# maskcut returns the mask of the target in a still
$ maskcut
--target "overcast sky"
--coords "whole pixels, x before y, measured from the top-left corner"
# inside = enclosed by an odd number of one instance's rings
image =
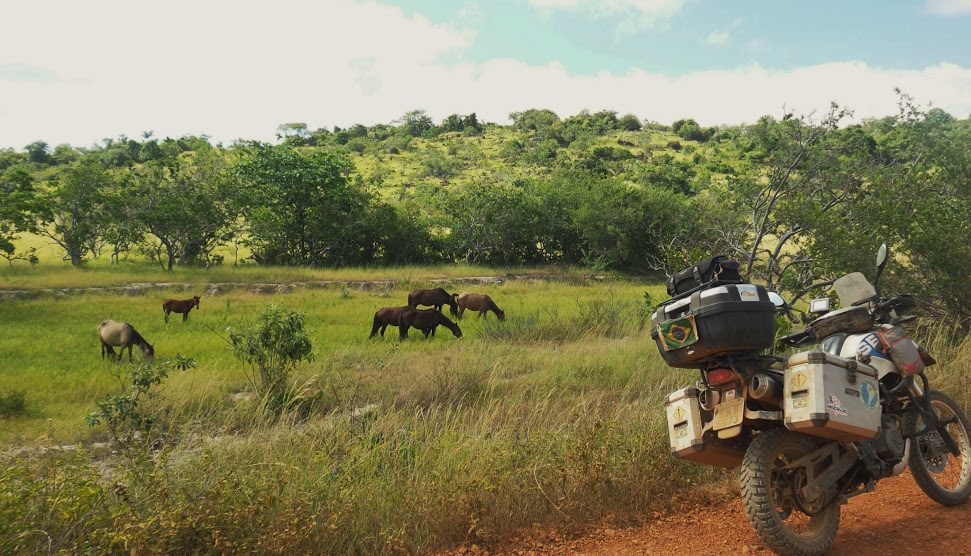
[[[837,101],[853,109],[857,120],[897,113],[896,86],[923,104],[939,107],[962,119],[971,113],[971,0],[736,0],[264,0],[88,0],[29,0],[3,3],[0,39],[0,148],[21,149],[35,140],[85,147],[123,134],[137,139],[150,130],[160,137],[204,134],[227,144],[239,138],[273,141],[278,124],[304,121],[310,128],[391,123],[410,110],[423,109],[437,122],[448,115],[476,113],[481,121],[507,124],[509,112],[548,107],[564,118],[583,110],[611,110],[663,123],[690,116],[703,125],[753,122],[761,115],[781,116],[786,109],[802,115]]]

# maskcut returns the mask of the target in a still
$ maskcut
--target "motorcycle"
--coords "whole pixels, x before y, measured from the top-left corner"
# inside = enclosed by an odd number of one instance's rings
[[[901,474],[908,466],[917,485],[933,500],[947,507],[965,503],[971,495],[971,430],[960,406],[943,392],[931,389],[925,369],[936,362],[900,325],[914,321],[915,298],[908,295],[883,297],[876,286],[889,258],[885,243],[878,251],[876,280],[872,286],[861,272],[849,273],[832,284],[842,308],[831,311],[829,297],[811,301],[807,328],[781,337],[782,343],[799,348],[816,346],[785,358],[762,354],[775,344],[775,314],[782,311],[795,321],[794,309],[779,296],[730,273],[725,281],[702,265],[681,272],[689,287],[680,293],[681,284],[668,284],[674,298],[660,305],[652,318],[652,336],[668,366],[700,369],[701,381],[667,396],[666,409],[672,453],[682,459],[739,470],[741,493],[747,516],[762,543],[779,555],[810,556],[825,554],[836,538],[842,505],[854,496],[873,491],[878,480]]]

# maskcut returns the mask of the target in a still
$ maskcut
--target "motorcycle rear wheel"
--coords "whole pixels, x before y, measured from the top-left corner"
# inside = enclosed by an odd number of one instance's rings
[[[805,484],[805,471],[800,469],[783,471],[783,467],[818,448],[817,442],[807,436],[781,429],[766,432],[756,437],[746,451],[741,468],[740,478],[742,498],[748,518],[760,540],[777,554],[791,556],[820,556],[828,551],[835,539],[840,523],[840,506],[837,501],[813,511],[811,516],[805,513],[806,502],[798,500],[800,486]]]
[[[945,506],[954,506],[966,502],[971,494],[971,430],[961,408],[947,395],[938,391],[930,391],[928,395],[933,409],[941,421],[952,421],[945,426],[960,450],[960,456],[954,456],[947,448],[938,431],[934,430],[913,439],[908,464],[915,482],[928,497]],[[906,431],[920,431],[923,427],[923,421],[914,411],[907,415],[904,427]]]

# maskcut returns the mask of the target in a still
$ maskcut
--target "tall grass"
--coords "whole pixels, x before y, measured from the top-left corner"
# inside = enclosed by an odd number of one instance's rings
[[[426,553],[465,542],[496,543],[533,524],[576,524],[634,516],[668,506],[689,489],[726,477],[725,471],[678,461],[670,456],[663,412],[664,395],[697,379],[694,372],[669,369],[662,362],[645,326],[644,292],[658,293],[662,287],[629,281],[518,282],[471,288],[490,295],[506,310],[507,320],[465,318],[462,341],[443,334],[428,340],[367,339],[374,310],[403,303],[408,287],[398,286],[382,291],[296,290],[289,294],[262,295],[240,289],[206,299],[188,323],[163,323],[158,299],[90,295],[1,303],[0,351],[17,356],[0,359],[0,392],[23,391],[26,410],[0,423],[0,553],[179,554],[187,553],[340,554]],[[162,386],[167,436],[160,449],[137,463],[118,460],[90,441],[105,439],[102,429],[87,429],[81,420],[96,400],[117,388],[112,375],[119,365],[100,361],[93,326],[105,317],[131,321],[157,348],[157,357],[192,356],[198,368],[171,376]],[[274,419],[252,394],[224,336],[227,325],[253,318],[268,302],[304,311],[316,359],[295,369],[294,384],[314,403]],[[933,383],[968,405],[971,343],[954,344],[944,329],[926,328],[917,334],[941,363],[928,371]],[[78,441],[88,448],[67,451],[59,445]]]

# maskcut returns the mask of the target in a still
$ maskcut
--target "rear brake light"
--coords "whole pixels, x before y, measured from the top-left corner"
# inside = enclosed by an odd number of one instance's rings
[[[711,385],[719,385],[734,380],[735,374],[730,369],[722,368],[709,370],[706,375],[708,384]]]

